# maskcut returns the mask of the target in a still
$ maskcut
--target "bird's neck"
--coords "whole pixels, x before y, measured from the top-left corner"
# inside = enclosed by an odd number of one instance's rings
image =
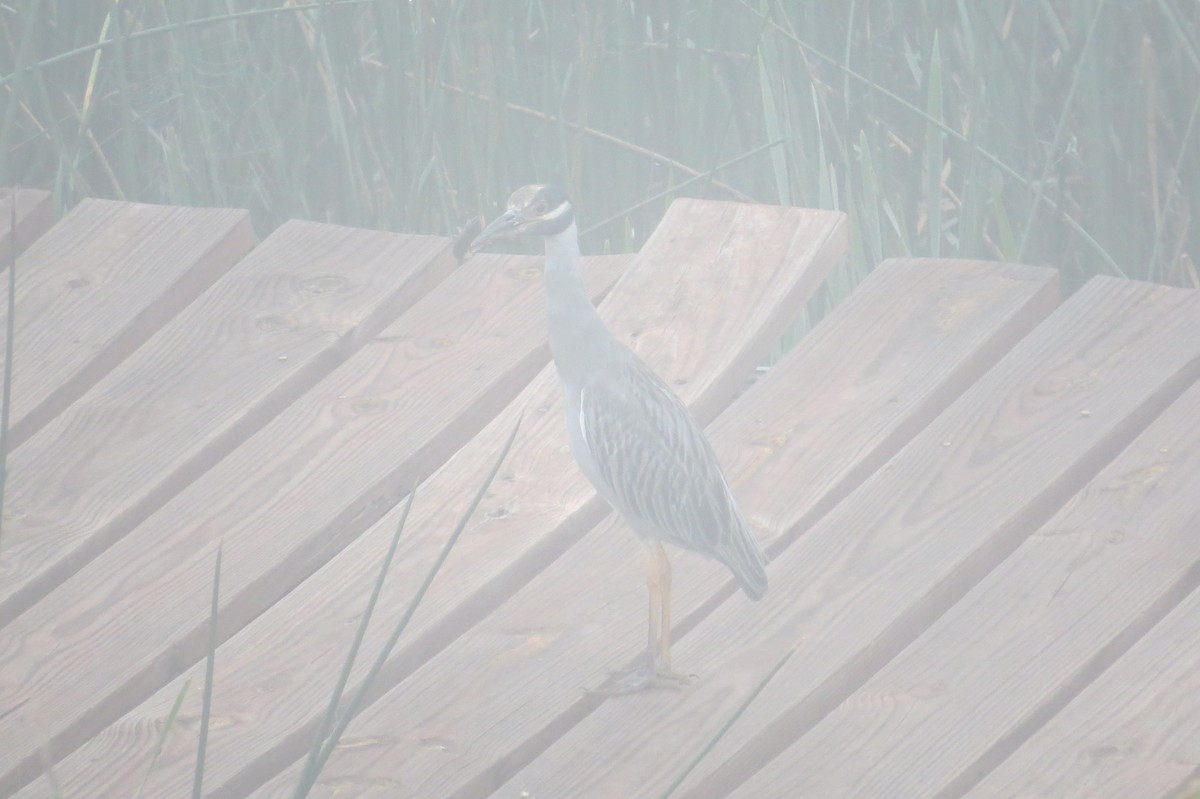
[[[588,295],[582,279],[577,227],[573,222],[565,231],[545,238],[546,257],[544,278],[548,305],[550,347],[561,378],[569,382],[575,376],[584,374],[609,352],[609,342],[613,337],[604,325]]]

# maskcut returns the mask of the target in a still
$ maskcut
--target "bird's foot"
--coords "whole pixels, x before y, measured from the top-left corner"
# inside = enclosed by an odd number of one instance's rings
[[[678,690],[694,681],[697,675],[682,674],[668,670],[642,665],[622,670],[610,670],[608,677],[602,685],[588,692],[609,696],[623,695],[650,690],[665,689]]]

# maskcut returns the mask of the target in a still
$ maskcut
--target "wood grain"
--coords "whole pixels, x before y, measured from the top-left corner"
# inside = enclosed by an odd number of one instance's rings
[[[764,540],[777,547],[882,462],[990,363],[1025,332],[1049,311],[1057,295],[1053,271],[986,263],[901,261],[884,264],[839,308],[710,427],[711,436],[743,506]],[[626,665],[644,646],[644,584],[634,542],[623,522],[610,517],[501,607],[372,706],[351,727],[347,744],[328,764],[317,795],[344,787],[359,795],[388,796],[389,786],[401,785],[412,796],[486,795],[548,741],[600,702],[581,688],[601,682],[604,668]],[[740,595],[729,600],[732,586],[728,572],[695,555],[675,557],[677,633],[693,626],[717,601],[746,602]],[[293,767],[257,794],[283,797],[299,772]],[[921,356],[932,349],[943,355],[936,360]]]
[[[54,214],[52,195],[48,191],[26,188],[2,188],[0,192],[0,271],[5,270],[10,264],[14,243],[17,256],[23,252],[53,224]],[[16,213],[16,235],[14,239],[12,220],[14,209]]]
[[[540,274],[535,258],[486,256],[454,271],[445,281],[217,465],[7,628],[0,670],[4,706],[21,708],[13,724],[0,725],[0,791],[33,776],[37,743],[49,740],[60,757],[201,657],[205,646],[215,546],[224,542],[220,630],[228,638],[375,521],[471,437],[549,361]],[[133,770],[135,787],[153,737],[137,740],[102,765],[105,778],[116,782]],[[588,271],[597,296],[612,286],[627,259],[608,257],[589,262]],[[419,263],[423,245],[408,238],[409,248],[388,254],[388,262]],[[69,782],[71,796],[111,796],[104,781],[79,785]],[[285,619],[286,637],[294,640],[303,616]],[[343,624],[360,607],[329,608]],[[350,579],[356,585],[372,581],[373,564]],[[232,664],[222,655],[221,684],[233,677]],[[449,243],[438,239],[434,250],[444,254]]]
[[[1196,780],[1200,754],[1200,709],[1196,700],[1200,695],[1200,590],[1194,590],[1126,654],[1085,689],[1071,703],[1025,741],[1017,751],[986,776],[966,795],[972,799],[1019,797],[1052,797],[1064,799],[1192,798],[1200,787]],[[1197,527],[1194,499],[1189,531],[1194,538]]]
[[[666,375],[686,399],[712,409],[727,401],[788,320],[783,308],[795,308],[830,268],[845,245],[844,218],[838,214],[725,203],[677,203],[601,307],[608,323]],[[376,612],[377,623],[368,634],[364,652],[376,652],[459,515],[519,415],[525,415],[521,433],[501,475],[439,577],[381,678],[380,690],[386,689],[450,642],[541,569],[604,514],[599,502],[577,471],[567,451],[555,377],[549,368],[478,436],[422,487]],[[214,706],[225,727],[206,778],[216,796],[241,796],[304,752],[366,598],[395,521],[389,515],[225,645],[220,655],[226,673]],[[121,786],[110,774],[121,765],[110,756],[134,739],[148,752],[147,720],[161,717],[161,702],[180,685],[172,683],[59,766],[73,786]],[[172,738],[151,783],[155,791],[170,794],[186,782],[195,739],[186,731]],[[183,712],[190,717],[198,707],[189,700]]]
[[[540,796],[656,796],[672,782],[773,669],[780,669],[684,784],[682,795],[723,796],[803,734],[928,626],[1071,495],[1197,375],[1200,340],[1185,333],[1200,322],[1200,302],[1194,293],[1097,278],[1046,320],[883,467],[771,563],[772,589],[760,603],[726,602],[678,641],[675,658],[703,676],[686,690],[608,700],[503,786],[502,791]]]
[[[443,241],[306,223],[288,223],[56,419],[10,456],[5,510],[4,547],[0,549],[0,624],[5,624],[126,533],[275,414],[429,287],[439,273],[453,267]],[[136,291],[137,283],[130,283],[122,291]]]
[[[18,262],[10,446],[18,446],[74,402],[207,288],[252,247],[255,241],[248,212],[234,209],[194,209],[86,199],[27,249]],[[0,331],[7,309],[7,281],[0,281]]]
[[[1200,510],[1195,501],[1195,486],[1200,483],[1200,427],[1195,424],[1200,387],[1190,389],[1062,509],[919,638],[821,722],[738,790],[742,796],[841,796],[960,797],[1100,673],[1200,582]],[[1155,791],[1132,787],[1125,774],[1123,791],[1103,790],[1094,773],[1077,782],[1073,791],[1041,792],[1045,796],[1156,796],[1174,787],[1179,778]],[[1175,705],[1200,719],[1200,694]],[[1020,791],[1003,791],[1002,796],[1025,795]],[[1169,647],[1159,657],[1172,659]]]

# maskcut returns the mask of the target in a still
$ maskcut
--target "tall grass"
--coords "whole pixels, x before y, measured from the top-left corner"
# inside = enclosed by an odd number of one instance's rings
[[[445,235],[525,181],[558,178],[574,188],[586,220],[605,220],[584,238],[590,249],[637,247],[657,222],[674,187],[691,178],[686,194],[841,208],[850,214],[857,234],[851,274],[860,276],[882,257],[905,254],[1016,259],[1059,266],[1074,283],[1098,272],[1197,286],[1191,208],[1198,204],[1200,153],[1195,128],[1200,99],[1200,6],[1187,0],[1007,0],[817,3],[753,0],[665,4],[640,0],[564,4],[470,0],[328,0],[308,3],[256,0],[75,2],[32,0],[0,8],[0,74],[4,95],[0,181],[53,188],[62,207],[90,194],[156,202],[248,206],[265,230],[292,216]]]

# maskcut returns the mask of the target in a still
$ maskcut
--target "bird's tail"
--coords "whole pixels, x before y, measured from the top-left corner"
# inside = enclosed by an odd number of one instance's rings
[[[735,576],[742,590],[750,599],[757,601],[764,596],[768,587],[768,580],[764,566],[760,563],[756,563],[748,568],[734,570]]]
[[[732,537],[731,545],[723,554],[722,560],[731,570],[744,593],[754,601],[761,599],[768,589],[768,579],[765,568],[768,559],[748,525],[743,525],[741,530]]]

